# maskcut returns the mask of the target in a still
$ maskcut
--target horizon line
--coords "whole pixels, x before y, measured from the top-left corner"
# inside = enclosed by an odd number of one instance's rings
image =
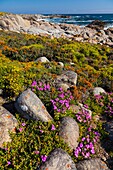
[[[15,14],[36,14],[49,15],[74,15],[72,14],[77,15],[82,15],[80,14],[84,15],[91,14],[113,14],[113,12],[109,12],[101,13],[97,12],[97,13],[96,12],[90,13],[92,12],[86,13],[68,13],[70,12],[66,13],[52,13],[54,12],[48,13],[50,12],[46,13],[42,12],[38,13],[34,12],[24,12],[26,13],[22,12],[12,12],[0,11],[1,12]]]

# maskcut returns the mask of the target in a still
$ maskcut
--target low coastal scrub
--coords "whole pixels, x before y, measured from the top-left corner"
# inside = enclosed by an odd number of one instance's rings
[[[96,116],[101,116],[99,117],[105,116],[109,119],[113,119],[112,102],[113,104],[113,93],[109,93],[92,97],[92,96],[87,99],[83,103],[84,108],[79,112],[73,112],[70,107],[74,102],[74,98],[71,93],[71,91],[65,92],[61,88],[57,91],[52,92],[52,86],[48,83],[43,85],[42,82],[37,83],[36,81],[33,81],[31,85],[32,91],[34,91],[43,102],[46,106],[47,102],[49,106],[50,112],[53,111],[54,121],[46,123],[42,123],[41,121],[35,122],[31,120],[27,121],[23,119],[16,113],[16,117],[18,120],[19,124],[16,130],[16,134],[11,134],[12,142],[8,144],[4,144],[4,148],[0,152],[1,157],[0,158],[0,166],[3,170],[4,168],[13,169],[35,169],[42,163],[46,161],[47,157],[52,150],[56,148],[61,148],[68,152],[72,157],[75,162],[93,157],[98,156],[99,152],[97,147],[101,141],[107,137],[107,133],[104,131],[103,127],[104,121],[100,121],[96,120]],[[79,124],[80,130],[80,135],[78,147],[73,151],[67,146],[59,136],[59,127],[60,119],[66,116],[70,116],[74,118]],[[84,109],[89,109],[89,108],[93,111],[91,116],[89,111]],[[47,92],[52,98],[48,101],[48,100],[48,95],[46,96]],[[110,110],[109,115],[107,112]],[[99,112],[98,114],[97,109]]]
[[[13,142],[4,145],[4,149],[0,149],[0,165],[1,169],[18,170],[16,169],[32,170],[36,169],[41,163],[45,162],[50,152],[56,148],[61,148],[68,152],[71,156],[75,163],[81,160],[99,156],[102,142],[107,138],[107,133],[104,128],[105,120],[113,120],[113,59],[109,56],[113,56],[113,49],[105,46],[95,45],[85,43],[81,43],[61,38],[59,39],[50,39],[47,37],[43,37],[6,32],[0,31],[0,87],[3,91],[3,97],[9,102],[11,102],[24,90],[29,87],[41,100],[54,119],[54,121],[46,123],[39,121],[26,120],[22,118],[15,112],[15,115],[19,123],[18,127],[15,129],[16,133],[14,134],[10,133]],[[80,134],[78,147],[72,151],[59,136],[59,129],[60,119],[65,116],[69,116],[73,118],[78,122],[80,130]],[[53,80],[65,70],[72,70],[78,74],[77,86],[73,87],[66,91],[61,88],[56,90]],[[106,90],[106,94],[102,94],[94,96],[93,94],[84,97],[83,93],[88,93],[88,90],[96,86],[101,86]],[[75,105],[79,106],[79,102],[83,105],[82,110],[74,112],[71,106]],[[47,57],[50,62],[46,63],[37,62],[38,57]],[[107,151],[112,159],[113,153],[112,149]],[[64,69],[57,63],[62,61],[64,64]],[[92,111],[91,114],[88,109]]]

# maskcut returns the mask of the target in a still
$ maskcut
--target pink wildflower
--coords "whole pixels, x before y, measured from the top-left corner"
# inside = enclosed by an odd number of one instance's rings
[[[23,128],[19,128],[19,131],[22,132],[23,130]]]
[[[9,161],[6,162],[8,163],[6,164],[11,165],[11,162]]]
[[[26,123],[23,123],[20,125],[25,126],[26,126]]]
[[[52,124],[51,130],[53,131],[56,130],[55,126]]]
[[[35,154],[39,154],[40,152],[37,150],[34,151]]]
[[[47,158],[47,156],[45,155],[41,155],[42,162],[45,162]]]

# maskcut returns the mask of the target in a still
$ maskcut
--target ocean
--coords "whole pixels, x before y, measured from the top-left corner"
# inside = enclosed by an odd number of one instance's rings
[[[60,23],[73,24],[81,26],[85,26],[89,24],[93,21],[96,20],[100,20],[106,23],[105,28],[112,27],[113,27],[113,14],[62,14],[60,15],[64,17],[59,18],[61,17],[47,18],[46,20],[50,22],[56,23]],[[49,16],[51,16],[50,14]],[[47,14],[46,15],[47,17]]]

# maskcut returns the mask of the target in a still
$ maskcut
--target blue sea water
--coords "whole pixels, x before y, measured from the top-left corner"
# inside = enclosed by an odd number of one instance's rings
[[[105,25],[106,28],[111,27],[113,27],[113,14],[64,14],[61,16],[65,16],[61,18],[56,17],[54,18],[47,18],[46,20],[50,22],[57,23],[62,23],[73,24],[81,26],[85,26],[92,22],[92,21],[96,20],[100,20],[106,23],[106,27]],[[66,15],[67,18],[65,18]]]

